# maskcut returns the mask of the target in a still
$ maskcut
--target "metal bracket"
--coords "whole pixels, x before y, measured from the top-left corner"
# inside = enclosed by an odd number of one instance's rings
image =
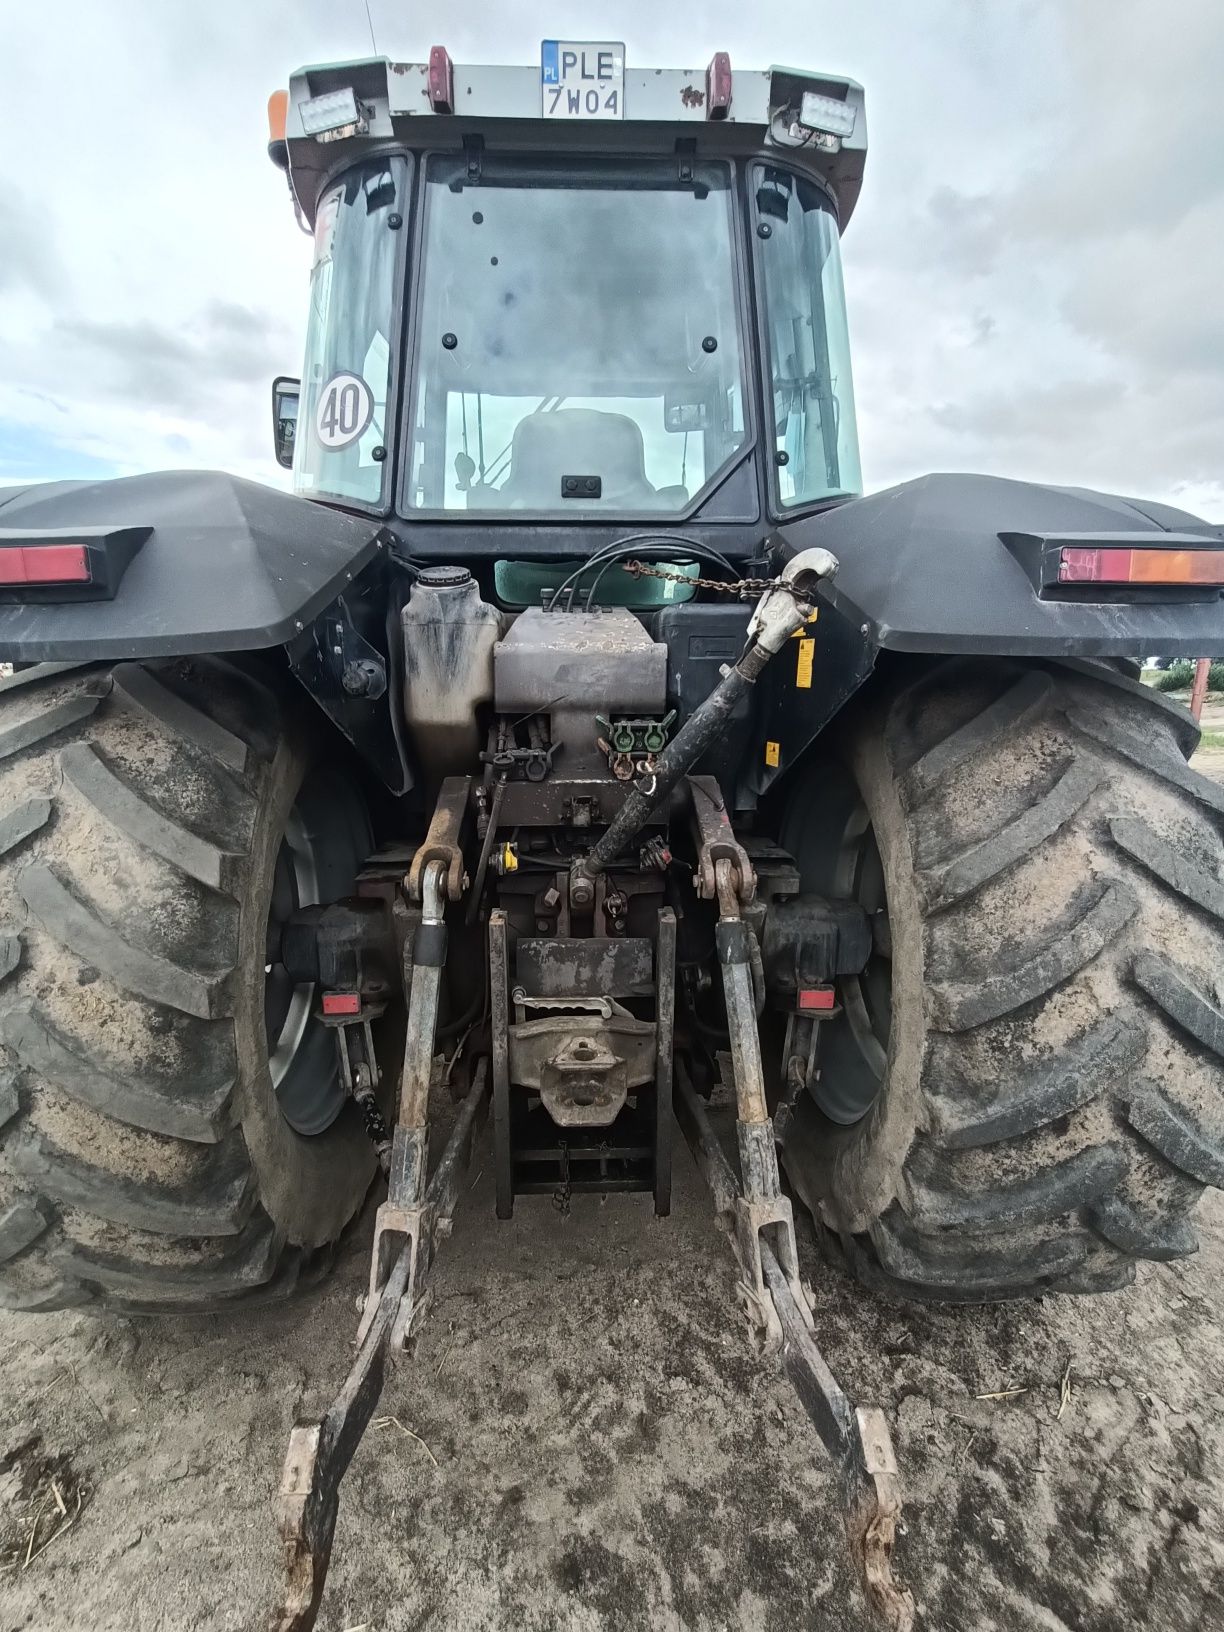
[[[414,855],[407,875],[406,892],[412,900],[421,901],[425,868],[432,862],[441,861],[446,869],[444,898],[452,903],[459,900],[467,884],[460,840],[461,828],[468,807],[471,777],[448,777],[443,780],[425,839]]]
[[[408,1259],[408,1272],[405,1287],[398,1301],[388,1340],[391,1350],[402,1351],[419,1328],[428,1304],[426,1279],[433,1255],[432,1231],[426,1207],[422,1204],[405,1208],[386,1201],[377,1209],[371,1257],[369,1289],[358,1328],[357,1343],[361,1343],[377,1318],[384,1292],[389,1283],[392,1269],[402,1256]]]
[[[735,893],[740,902],[746,905],[755,898],[756,876],[747,852],[735,837],[725,803],[716,779],[711,776],[687,776],[697,853],[697,867],[693,884],[700,899],[713,900],[717,897],[716,865],[719,860],[729,862],[735,874]]]
[[[534,1009],[548,1012],[561,1011],[577,1011],[594,1013],[606,1020],[611,1019],[614,1013],[624,1018],[632,1018],[631,1012],[615,999],[602,996],[529,996],[522,986],[516,986],[511,994],[511,1000],[518,1010]]]
[[[763,1253],[769,1249],[782,1267],[795,1304],[808,1327],[814,1330],[810,1292],[801,1280],[791,1204],[787,1197],[752,1201],[740,1194],[736,1198],[731,1235],[741,1275],[741,1291],[751,1323],[758,1328],[767,1348],[774,1348],[781,1342],[782,1333],[766,1282]]]
[[[782,1095],[774,1110],[775,1139],[779,1150],[786,1146],[796,1111],[807,1092],[807,1086],[816,1068],[821,1028],[821,1018],[794,1014],[788,1017],[782,1053],[785,1064]]]

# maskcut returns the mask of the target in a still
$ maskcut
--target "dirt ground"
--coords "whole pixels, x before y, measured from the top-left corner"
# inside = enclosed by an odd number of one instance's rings
[[[488,1169],[478,1175],[438,1267],[436,1311],[414,1358],[392,1374],[382,1409],[396,1420],[367,1436],[347,1479],[333,1565],[319,1625],[325,1632],[566,1628],[578,1632],[857,1629],[869,1623],[844,1557],[834,1485],[813,1432],[771,1360],[754,1357],[733,1305],[730,1255],[711,1227],[704,1190],[683,1152],[673,1218],[655,1221],[647,1197],[578,1198],[563,1218],[544,1197],[522,1200],[512,1223],[495,1225]],[[961,1311],[906,1307],[858,1291],[805,1247],[826,1358],[859,1399],[882,1403],[892,1424],[909,1506],[897,1564],[918,1598],[921,1626],[947,1632],[1088,1632],[1151,1627],[1170,1632],[1224,1625],[1224,1406],[1219,1359],[1224,1319],[1224,1199],[1211,1194],[1203,1210],[1203,1247],[1195,1259],[1149,1268],[1129,1293]],[[271,1504],[294,1411],[321,1409],[346,1368],[366,1250],[357,1235],[332,1278],[303,1302],[242,1320],[209,1316],[152,1325],[63,1314],[0,1320],[0,1546],[0,1631],[115,1632],[255,1627],[279,1582]],[[32,1487],[47,1489],[49,1466],[74,1523],[26,1564]]]
[[[674,1216],[657,1222],[645,1197],[577,1198],[567,1217],[541,1197],[521,1201],[513,1223],[495,1224],[489,1171],[477,1150],[474,1184],[438,1265],[436,1310],[414,1358],[393,1372],[382,1405],[391,1421],[368,1436],[346,1480],[334,1562],[319,1624],[324,1632],[487,1632],[504,1628],[575,1632],[864,1630],[870,1624],[845,1559],[834,1485],[818,1441],[772,1360],[755,1357],[733,1303],[730,1254],[711,1226],[705,1192],[681,1149]],[[931,1632],[1197,1632],[1224,1622],[1224,1198],[1212,1192],[1203,1203],[1198,1256],[1143,1271],[1135,1288],[1109,1297],[954,1310],[903,1306],[860,1291],[819,1261],[810,1235],[800,1241],[817,1294],[817,1329],[829,1362],[851,1394],[883,1406],[893,1429],[908,1505],[897,1563]],[[61,1315],[0,1317],[0,1632],[179,1632],[254,1627],[277,1596],[279,1559],[270,1510],[294,1413],[321,1410],[345,1372],[366,1263],[367,1217],[331,1279],[300,1302],[258,1315],[148,1323]],[[60,1529],[46,1506],[53,1482],[72,1525]],[[30,1546],[31,1516],[43,1502],[36,1540],[55,1534],[44,1552]]]

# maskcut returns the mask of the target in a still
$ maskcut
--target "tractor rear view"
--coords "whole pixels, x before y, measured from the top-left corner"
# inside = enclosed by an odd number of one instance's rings
[[[278,1626],[309,1627],[323,1589],[341,1481],[393,1358],[412,1346],[473,1141],[489,1118],[498,1217],[582,1192],[646,1191],[666,1216],[677,1125],[709,1185],[749,1324],[790,1375],[843,1479],[851,1549],[870,1605],[894,1628],[913,1615],[889,1565],[901,1497],[884,1417],[849,1401],[820,1358],[790,1200],[800,1198],[829,1254],[867,1284],[903,1298],[965,1302],[1124,1289],[1140,1263],[1194,1252],[1196,1200],[1224,1178],[1224,791],[1189,768],[1195,723],[1136,678],[1143,654],[1224,655],[1224,535],[1189,515],[1141,501],[982,477],[934,476],[862,498],[839,245],[859,194],[867,145],[862,91],[815,72],[636,69],[619,45],[548,41],[537,69],[364,61],[302,69],[271,102],[272,149],[314,253],[304,374],[274,384],[274,435],[294,493],[188,472],[0,492],[0,731],[0,1303],[24,1311],[86,1306],[139,1316],[254,1306],[311,1285],[377,1186],[370,1274],[352,1370],[325,1418],[294,1429],[279,1502],[290,1582]]]

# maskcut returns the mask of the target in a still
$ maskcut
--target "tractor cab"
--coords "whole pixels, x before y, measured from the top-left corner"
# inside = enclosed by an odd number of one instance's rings
[[[544,42],[540,68],[458,66],[438,47],[424,64],[362,61],[300,70],[271,101],[272,157],[285,170],[298,217],[315,241],[296,451],[282,453],[300,495],[413,523],[415,554],[503,555],[505,527],[517,526],[516,555],[573,553],[576,522],[593,548],[601,526],[680,524],[730,554],[750,554],[764,518],[824,507],[861,489],[839,242],[860,188],[866,143],[862,90],[853,82],[780,69],[735,73],[722,53],[702,72],[632,69],[621,47]]]

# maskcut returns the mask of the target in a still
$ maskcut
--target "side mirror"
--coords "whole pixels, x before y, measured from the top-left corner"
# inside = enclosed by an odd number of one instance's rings
[[[277,461],[282,467],[292,468],[295,442],[300,390],[300,379],[282,376],[274,379],[272,387],[272,401],[274,444]]]

